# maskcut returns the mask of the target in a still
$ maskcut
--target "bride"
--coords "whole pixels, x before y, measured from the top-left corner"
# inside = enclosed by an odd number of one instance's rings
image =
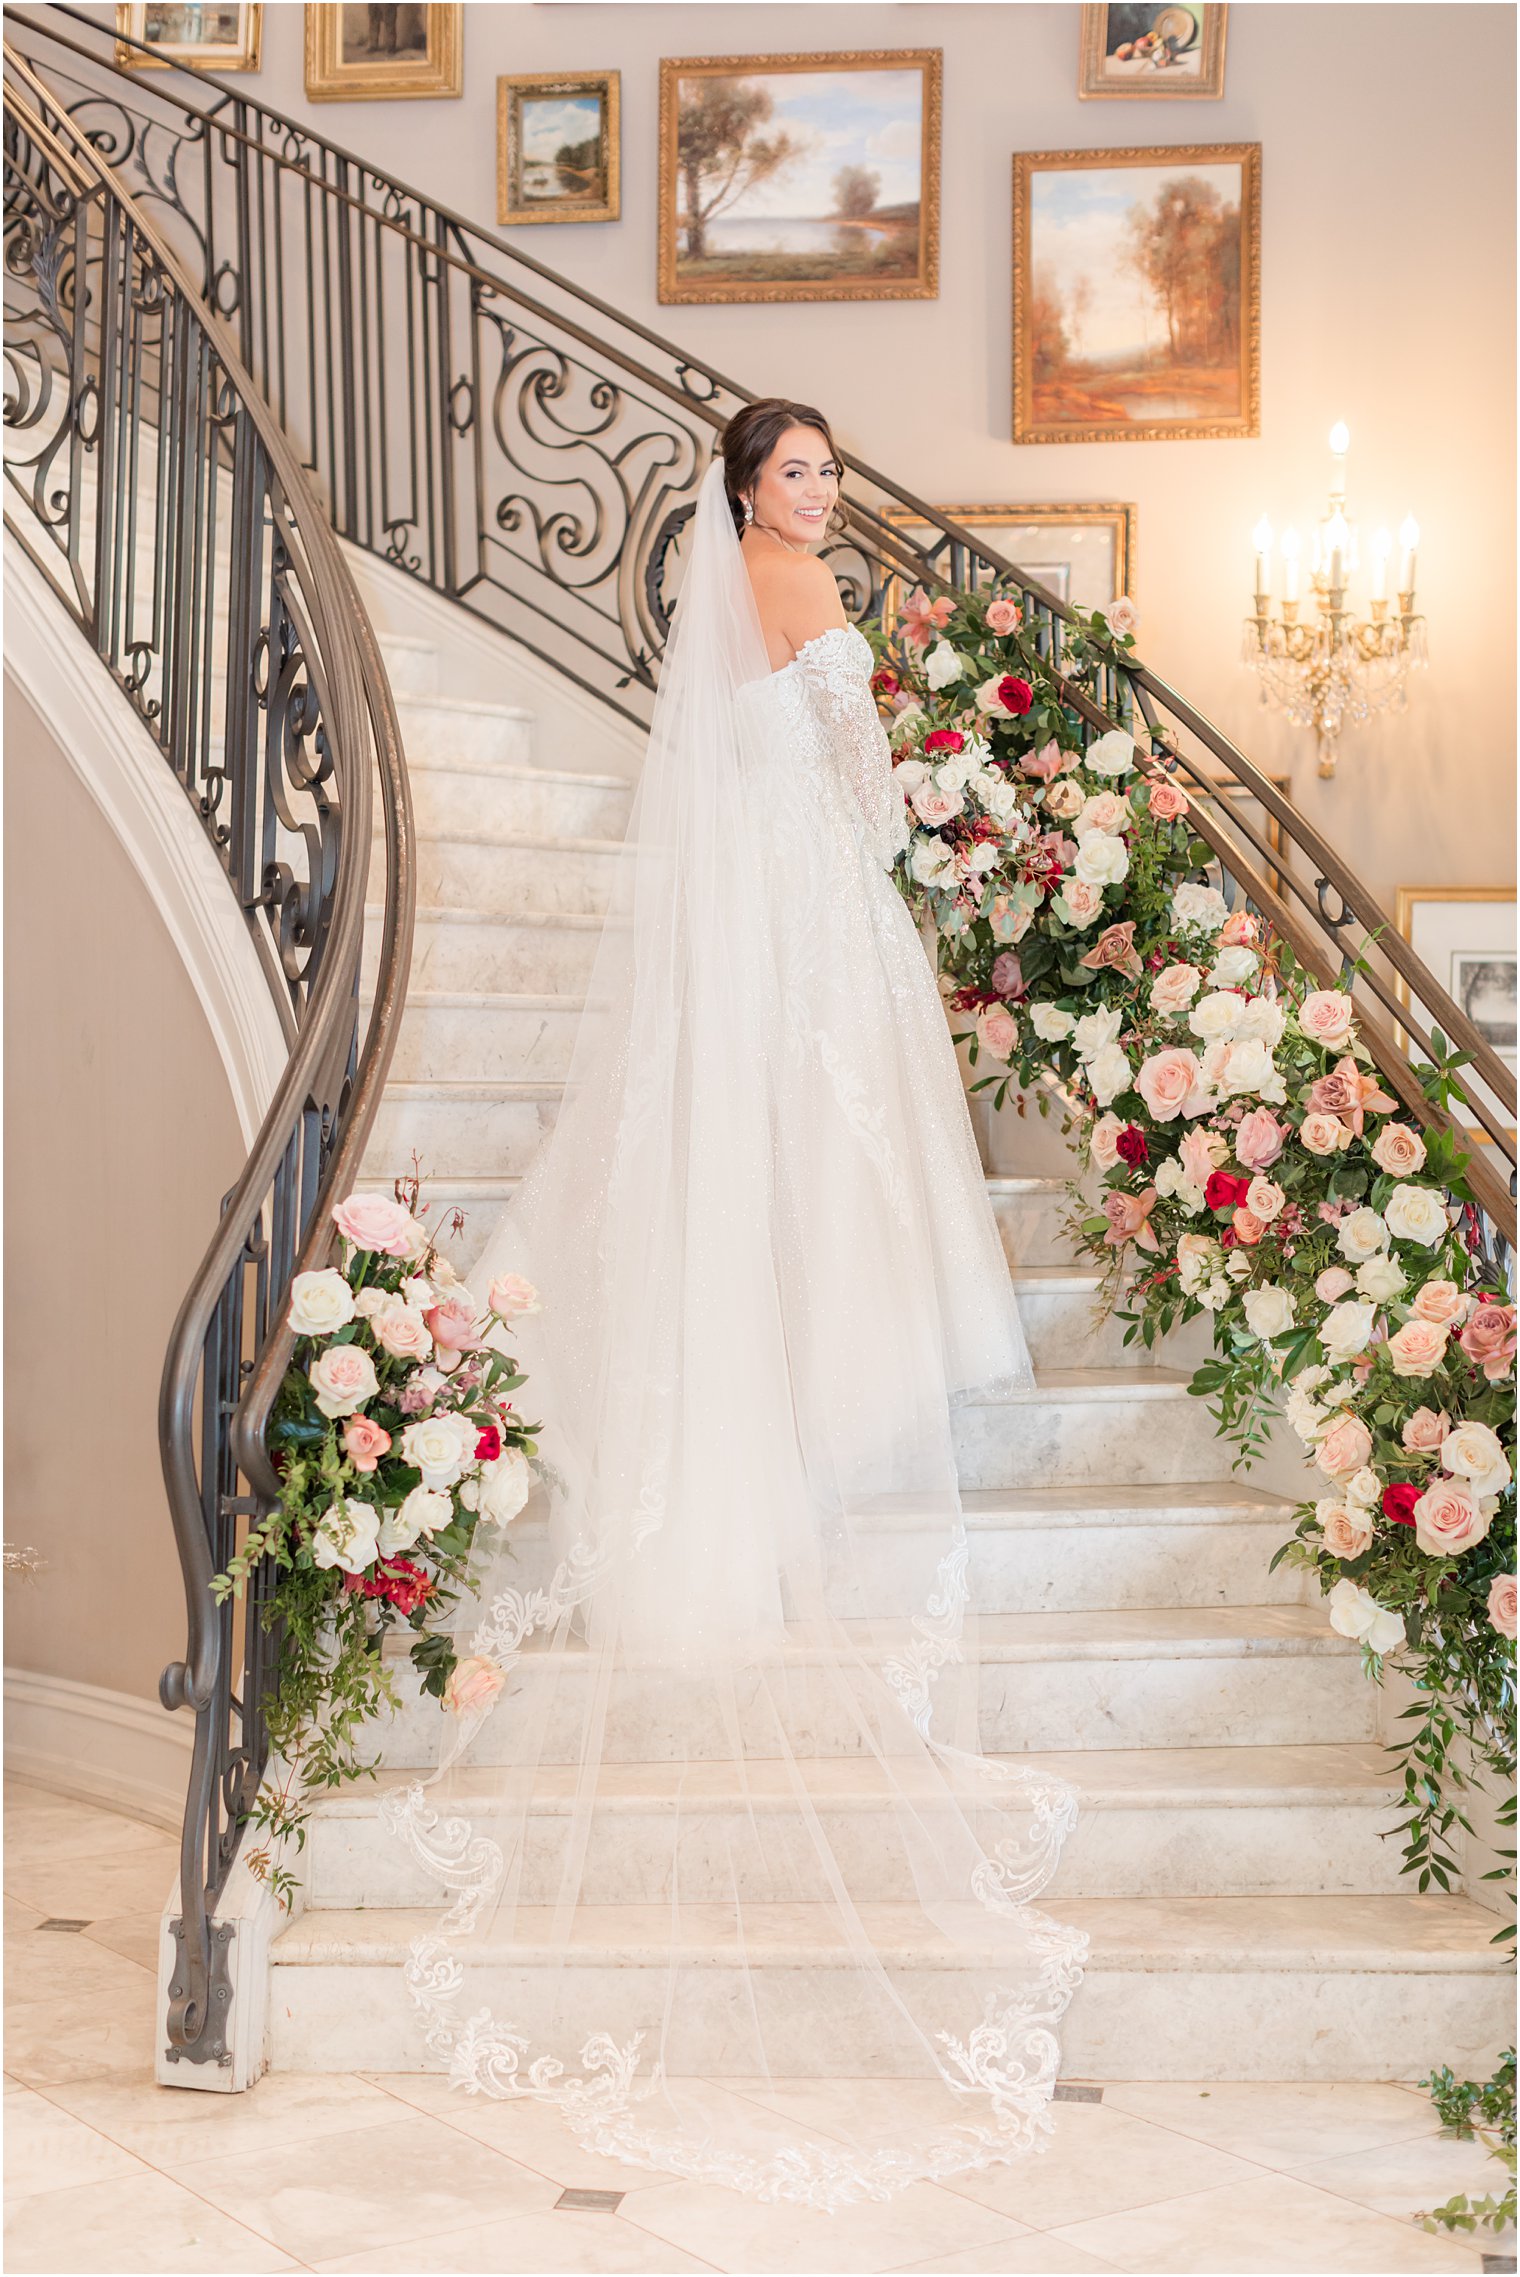
[[[465,2090],[555,2105],[585,2147],[628,2163],[825,2208],[1005,2161],[1042,2140],[1059,2059],[1053,2029],[1078,1980],[1083,1940],[1031,1907],[1075,1815],[1069,1788],[979,1744],[980,1677],[952,1435],[953,1409],[1029,1389],[1031,1366],[933,971],[890,871],[908,832],[870,682],[872,654],[818,551],[839,524],[840,465],[825,418],[810,406],[769,398],[736,413],[701,484],[641,777],[556,1127],[491,1234],[477,1277],[524,1274],[542,1299],[513,1335],[550,1472],[550,1579],[530,1587],[510,1543],[483,1563],[460,1647],[483,1663],[482,1705],[458,1720],[438,1772],[391,1795],[386,1810],[433,1902],[407,1964],[431,2053]],[[860,2084],[817,2111],[785,2083],[823,2075]]]

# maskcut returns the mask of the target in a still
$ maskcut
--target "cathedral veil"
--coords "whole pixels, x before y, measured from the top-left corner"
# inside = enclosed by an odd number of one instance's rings
[[[430,2051],[462,2090],[552,2103],[588,2149],[643,2166],[826,2208],[1009,2159],[1040,2139],[1057,2068],[1054,2026],[1077,1981],[1083,1940],[1033,1908],[1075,1814],[1069,1788],[979,1744],[981,1676],[950,1420],[955,1403],[1029,1385],[1028,1356],[999,1250],[974,1340],[946,1329],[934,1235],[946,1176],[981,1184],[962,1101],[953,1119],[900,1062],[893,991],[873,933],[912,926],[880,864],[861,889],[861,828],[803,768],[783,718],[718,459],[703,480],[628,837],[594,963],[559,1117],[469,1279],[524,1274],[542,1301],[511,1333],[549,1470],[548,1556],[482,1524],[458,1644],[506,1674],[490,1704],[448,1725],[444,1761],[386,1799],[420,1924],[406,1970]],[[831,2075],[917,2083],[886,2111],[803,2113],[782,2085],[818,2072],[821,2046]]]

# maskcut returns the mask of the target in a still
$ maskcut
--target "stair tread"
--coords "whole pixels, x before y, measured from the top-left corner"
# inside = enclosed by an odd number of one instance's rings
[[[631,795],[635,786],[628,778],[614,774],[585,772],[561,768],[541,768],[519,761],[496,762],[461,752],[440,756],[424,753],[408,756],[409,769],[425,774],[455,773],[537,785],[551,785],[582,790],[625,792]],[[507,719],[533,719],[532,712],[483,706],[462,706],[446,699],[424,696],[398,696],[398,708],[429,709],[468,709]]]
[[[428,844],[477,845],[495,852],[518,850],[588,854],[603,856],[621,855],[628,848],[625,840],[533,830],[492,833],[466,831],[459,829],[431,829],[418,835]]]
[[[585,995],[559,992],[532,992],[444,990],[408,987],[404,1009],[424,1007],[489,1011],[545,1009],[565,1014],[578,1014],[585,1008]],[[360,990],[360,1007],[367,1010],[374,1000],[369,991]]]
[[[1089,1808],[1260,1807],[1264,1805],[1378,1806],[1402,1794],[1402,1781],[1381,1743],[1351,1742],[1292,1745],[1046,1752],[990,1758],[1071,1783]],[[888,1787],[876,1758],[815,1757],[789,1764],[778,1759],[622,1762],[601,1765],[597,1803],[607,1809],[743,1807],[775,1812],[793,1805],[793,1769],[814,1803],[867,1810],[879,1804]],[[346,1788],[313,1803],[314,1818],[370,1820],[378,1816],[386,1793],[408,1787],[415,1773],[396,1773]],[[504,1775],[500,1766],[457,1766],[450,1775],[449,1801],[490,1812],[502,1802]],[[573,1803],[581,1776],[577,1765],[541,1765],[533,1776],[533,1811],[563,1816]]]
[[[403,694],[395,697],[398,712],[407,709],[431,709],[472,716],[532,721],[536,716],[532,708],[435,694]]]
[[[1072,1898],[1055,1901],[1054,1918],[1092,1937],[1089,1971],[1206,1969],[1223,1973],[1356,1972],[1503,1974],[1509,1965],[1506,1948],[1493,1943],[1497,1917],[1468,1898],[1449,1895],[1340,1895],[1294,1897]],[[271,1949],[276,1966],[367,1966],[397,1963],[415,1938],[438,1933],[434,1908],[310,1909],[281,1933]],[[795,1904],[745,1904],[742,1951],[753,1966],[833,1965],[851,1956],[832,1909]],[[1007,1956],[1001,1939],[952,1941],[909,1902],[861,1902],[854,1910],[886,1965],[959,1966]],[[658,1906],[577,1907],[572,1936],[588,1961],[660,1965],[671,1948],[671,1908]],[[483,1922],[469,1941],[472,1963],[519,1968],[547,1955],[554,1908],[517,1906],[499,1922]],[[698,1901],[682,1906],[679,1949],[687,1960],[726,1963],[739,1953],[739,1927],[729,1905]]]
[[[465,905],[419,903],[415,913],[416,923],[515,928],[558,929],[600,932],[605,924],[604,912],[561,909],[519,911],[507,913]],[[366,920],[379,923],[385,914],[383,903],[365,903]]]

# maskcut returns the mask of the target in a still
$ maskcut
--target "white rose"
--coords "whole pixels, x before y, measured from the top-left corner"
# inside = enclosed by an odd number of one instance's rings
[[[963,791],[975,765],[964,751],[949,755],[937,765],[934,771],[934,778],[941,789],[948,791]]]
[[[1220,893],[1214,888],[1194,883],[1184,883],[1175,890],[1170,900],[1175,923],[1180,927],[1191,927],[1216,933],[1224,926],[1229,914],[1228,907]]]
[[[1373,1333],[1375,1309],[1372,1304],[1362,1301],[1347,1300],[1332,1307],[1319,1328],[1319,1341],[1333,1362],[1352,1360],[1365,1349]]]
[[[1360,1266],[1356,1276],[1356,1286],[1359,1293],[1376,1303],[1387,1303],[1397,1297],[1405,1285],[1405,1275],[1395,1260],[1388,1256],[1379,1254],[1369,1259]]]
[[[1086,1072],[1096,1100],[1100,1106],[1105,1106],[1114,1098],[1132,1086],[1131,1063],[1122,1048],[1115,1043],[1103,1047],[1086,1065]]]
[[[1381,1214],[1369,1206],[1364,1205],[1352,1211],[1341,1222],[1337,1232],[1337,1246],[1343,1256],[1352,1264],[1359,1264],[1387,1247],[1389,1230]]]
[[[1412,1241],[1430,1247],[1443,1238],[1449,1228],[1444,1198],[1437,1190],[1410,1184],[1398,1184],[1383,1208],[1388,1229],[1395,1239]]]
[[[1188,1024],[1191,1032],[1206,1042],[1214,1042],[1236,1035],[1241,1014],[1247,1001],[1237,992],[1221,991],[1212,993],[1200,999],[1189,1014]]]
[[[964,660],[947,640],[941,639],[929,653],[925,666],[925,676],[931,689],[941,690],[961,677],[966,669]]]
[[[1080,839],[1092,831],[1114,836],[1134,822],[1133,812],[1123,794],[1109,791],[1094,794],[1086,799],[1076,818],[1075,835]]]
[[[1072,1034],[1077,1023],[1074,1015],[1048,1003],[1039,1003],[1033,1007],[1030,1016],[1036,1034],[1041,1040],[1053,1042],[1064,1039]]]
[[[353,1496],[331,1504],[319,1522],[311,1541],[313,1561],[326,1570],[337,1567],[354,1574],[362,1573],[376,1558],[380,1515],[376,1507]]]
[[[1275,1284],[1268,1284],[1246,1291],[1243,1300],[1243,1308],[1247,1322],[1253,1334],[1262,1340],[1267,1341],[1286,1332],[1294,1323],[1295,1299],[1287,1289]]]
[[[345,1343],[328,1346],[307,1369],[319,1410],[326,1418],[337,1419],[352,1414],[379,1390],[379,1383],[371,1355],[357,1344]]]
[[[1174,1157],[1167,1157],[1158,1167],[1155,1179],[1158,1193],[1165,1197],[1174,1199],[1185,1214],[1195,1215],[1205,1206],[1205,1190],[1190,1179],[1181,1161]]]
[[[1235,1038],[1217,1040],[1206,1047],[1201,1066],[1202,1083],[1222,1097],[1252,1095],[1278,1105],[1286,1101],[1286,1081],[1273,1062],[1269,1048],[1259,1040]]]
[[[1217,988],[1241,988],[1254,977],[1259,963],[1258,953],[1245,945],[1230,945],[1220,949],[1208,977],[1211,985]]]
[[[1124,1015],[1122,1007],[1100,1009],[1075,1020],[1071,1031],[1073,1044],[1079,1058],[1089,1062],[1102,1050],[1116,1040],[1123,1025]]]
[[[356,1292],[353,1299],[355,1315],[361,1318],[371,1318],[396,1301],[395,1293],[373,1285],[368,1285]]]
[[[413,1275],[402,1278],[398,1293],[405,1304],[421,1312],[431,1309],[440,1300],[434,1286],[424,1275]]]
[[[898,762],[893,770],[893,780],[905,795],[909,794],[927,779],[928,767],[922,759],[910,758]]]
[[[299,1334],[314,1336],[330,1335],[356,1316],[354,1295],[346,1276],[334,1267],[295,1275],[290,1285],[289,1325]]]
[[[1476,1496],[1503,1494],[1511,1482],[1511,1468],[1500,1441],[1490,1428],[1478,1422],[1470,1421],[1459,1425],[1447,1433],[1440,1450],[1440,1461],[1446,1471],[1467,1481]]]
[[[1129,864],[1128,852],[1122,841],[1101,831],[1090,831],[1078,840],[1078,851],[1073,867],[1074,874],[1089,884],[1104,886],[1121,882],[1128,874]]]
[[[464,1417],[447,1413],[419,1419],[409,1424],[402,1435],[400,1449],[403,1460],[419,1469],[424,1487],[440,1489],[452,1486],[460,1477],[478,1436],[476,1427]]]
[[[1115,1167],[1119,1160],[1116,1142],[1121,1131],[1127,1127],[1122,1119],[1111,1113],[1105,1113],[1094,1122],[1088,1134],[1089,1151],[1093,1163],[1105,1172]]]
[[[452,1496],[422,1483],[410,1491],[397,1512],[397,1527],[411,1527],[413,1542],[421,1535],[431,1536],[449,1524],[455,1515]]]
[[[405,1504],[387,1510],[378,1531],[378,1551],[381,1556],[390,1557],[411,1549],[418,1539],[418,1528],[414,1517],[408,1517]]]
[[[1238,1041],[1260,1041],[1273,1050],[1281,1040],[1286,1026],[1286,1014],[1281,1003],[1264,995],[1245,1002],[1233,1034]]]
[[[1120,729],[1113,729],[1096,739],[1087,749],[1081,764],[1091,773],[1102,776],[1119,776],[1131,770],[1135,763],[1135,745],[1132,737]]]
[[[480,1472],[477,1506],[482,1517],[497,1525],[506,1525],[519,1513],[527,1501],[532,1482],[532,1475],[527,1459],[519,1449],[505,1448],[497,1460],[483,1465]]]
[[[1360,1509],[1369,1509],[1380,1504],[1384,1488],[1384,1482],[1379,1473],[1370,1466],[1364,1466],[1356,1471],[1344,1485],[1344,1499]]]
[[[929,886],[940,886],[954,881],[955,867],[953,854],[936,838],[926,836],[918,839],[910,859],[910,870],[916,881]]]
[[[1002,709],[1001,702],[998,691],[1004,674],[995,674],[976,687],[974,700],[978,711],[983,714],[989,714],[993,711]]]
[[[1386,1654],[1405,1641],[1405,1628],[1402,1616],[1378,1605],[1368,1592],[1348,1578],[1343,1578],[1329,1591],[1328,1604],[1331,1625],[1339,1633],[1367,1646],[1375,1653]]]

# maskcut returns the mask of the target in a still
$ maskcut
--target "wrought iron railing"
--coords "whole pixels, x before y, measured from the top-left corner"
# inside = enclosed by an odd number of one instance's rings
[[[195,1738],[181,1849],[179,1943],[168,2018],[168,2055],[193,2063],[227,2063],[228,1937],[216,1913],[269,1752],[262,1706],[274,1682],[281,1639],[266,1625],[265,1566],[243,1607],[214,1601],[210,1582],[279,1491],[262,1442],[289,1348],[285,1297],[292,1274],[328,1259],[331,1200],[351,1187],[392,1054],[409,960],[414,894],[408,797],[397,720],[374,637],[321,502],[194,278],[41,75],[5,44],[6,532],[48,578],[158,744],[219,857],[264,963],[291,1049],[288,1063],[175,1322],[162,1379],[159,1422],[164,1477],[184,1575],[188,1647],[160,1681],[164,1706],[194,1711]],[[383,909],[372,1014],[359,1042],[358,991],[375,800],[384,829]]]
[[[213,74],[119,69],[110,33],[72,7],[7,11],[7,31],[75,135],[87,136],[187,265],[342,536],[507,633],[636,724],[648,719],[683,534],[716,433],[751,391],[477,224]],[[1418,1123],[1448,1128],[1449,1112],[1428,1102],[1415,1070],[1440,1029],[1477,1078],[1468,1175],[1497,1248],[1514,1244],[1515,1079],[1470,1020],[1403,941],[1366,887],[1268,776],[1148,667],[1116,657],[1066,681],[1069,703],[1094,734],[1114,724],[1147,729],[1194,792],[1193,818],[1232,897],[1248,897],[1323,984],[1348,986],[1381,1072]],[[1058,598],[933,506],[846,451],[848,529],[828,553],[852,612],[864,619],[892,602],[906,581],[961,590],[996,580],[1018,591],[1040,652],[1059,670],[1070,612]],[[243,1442],[240,1459],[266,1492],[258,1447]],[[258,1396],[271,1396],[272,1343]]]

